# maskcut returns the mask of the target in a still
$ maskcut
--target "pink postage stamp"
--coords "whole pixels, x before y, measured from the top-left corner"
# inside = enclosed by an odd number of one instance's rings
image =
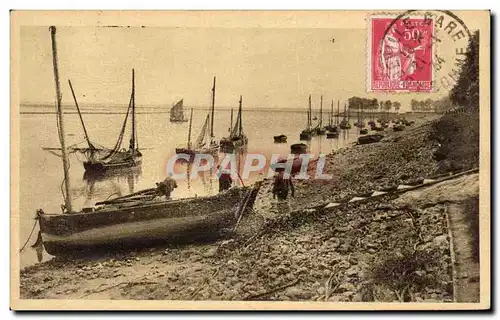
[[[433,92],[433,73],[432,50],[433,20],[426,17],[409,17],[402,19],[385,16],[371,16],[369,20],[368,56],[368,68],[367,73],[368,77],[367,88],[368,92]]]

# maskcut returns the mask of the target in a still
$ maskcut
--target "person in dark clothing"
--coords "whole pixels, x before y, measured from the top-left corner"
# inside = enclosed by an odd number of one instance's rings
[[[279,201],[280,200],[286,200],[288,196],[288,193],[291,192],[291,196],[294,197],[295,191],[291,176],[286,174],[285,171],[281,171],[275,175],[273,187],[272,191],[273,195],[273,199],[277,197]]]
[[[172,191],[176,188],[177,188],[177,184],[175,180],[169,175],[165,180],[159,183],[156,183],[157,187],[157,194],[160,196],[164,196],[168,199],[170,199]]]
[[[219,192],[222,192],[231,188],[232,184],[232,180],[231,175],[229,172],[224,172],[224,170],[220,173],[219,180]],[[218,169],[220,169],[220,166],[218,166]]]

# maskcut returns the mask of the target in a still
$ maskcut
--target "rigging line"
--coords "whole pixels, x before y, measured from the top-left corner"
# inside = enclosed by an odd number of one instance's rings
[[[28,237],[26,241],[22,247],[19,251],[20,252],[22,252],[25,248],[31,238],[31,236],[32,236],[38,221],[38,219],[35,219],[35,222]]]
[[[130,112],[132,101],[132,94],[131,96],[128,108],[127,113],[125,117],[124,122],[122,126],[122,128],[119,134],[118,139],[114,147],[110,152],[110,153],[103,157],[102,160],[108,159],[109,158],[116,154],[116,153],[119,149],[123,140],[123,137]]]

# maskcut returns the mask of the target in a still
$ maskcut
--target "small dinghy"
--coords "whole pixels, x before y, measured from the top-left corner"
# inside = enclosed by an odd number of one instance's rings
[[[379,134],[370,134],[372,135],[368,135],[359,137],[357,143],[360,144],[368,144],[378,142],[383,138],[383,135]]]
[[[393,127],[393,131],[403,131],[405,127],[404,125],[394,125]]]
[[[283,134],[276,136],[273,137],[274,141],[274,143],[286,143],[287,141],[287,136]]]

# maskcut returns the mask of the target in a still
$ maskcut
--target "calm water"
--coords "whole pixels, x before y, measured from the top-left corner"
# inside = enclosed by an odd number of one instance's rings
[[[169,122],[167,113],[137,113],[137,126],[139,145],[143,154],[142,168],[133,172],[98,180],[84,179],[83,156],[75,153],[70,156],[70,170],[71,196],[75,210],[114,195],[124,195],[128,193],[155,186],[155,182],[163,180],[166,175],[166,160],[175,153],[175,146],[186,145],[189,123],[175,124]],[[23,246],[33,226],[35,211],[40,208],[47,212],[61,212],[60,206],[63,202],[61,193],[63,176],[61,159],[41,147],[59,147],[55,114],[21,114],[20,121],[21,140],[20,145],[20,241]],[[287,112],[244,111],[243,120],[244,130],[249,139],[248,152],[256,152],[266,155],[268,162],[272,153],[287,154],[291,144],[299,142],[299,134],[305,125],[306,113]],[[91,141],[110,148],[115,144],[125,114],[84,114],[84,118]],[[191,197],[197,195],[215,194],[218,190],[217,178],[206,175],[194,181],[179,181],[177,189],[172,193],[173,198]],[[354,141],[358,135],[358,129],[354,127],[348,132],[342,132],[339,139],[326,139],[326,136],[314,137],[309,146],[312,153],[329,153]],[[68,145],[79,143],[81,147],[85,146],[83,133],[77,114],[65,114],[64,121]],[[216,111],[215,126],[215,135],[218,139],[227,134],[230,120],[230,110]],[[206,116],[206,111],[198,110],[193,114],[193,140],[197,136]],[[21,255],[21,267],[36,263],[36,253],[28,246]],[[273,135],[284,134],[288,136],[288,144],[274,144]],[[124,140],[125,146],[130,136],[127,130]],[[30,244],[35,241],[36,230]],[[253,181],[244,181],[247,185]],[[45,259],[51,258],[45,253]],[[251,180],[259,178],[255,176]]]

